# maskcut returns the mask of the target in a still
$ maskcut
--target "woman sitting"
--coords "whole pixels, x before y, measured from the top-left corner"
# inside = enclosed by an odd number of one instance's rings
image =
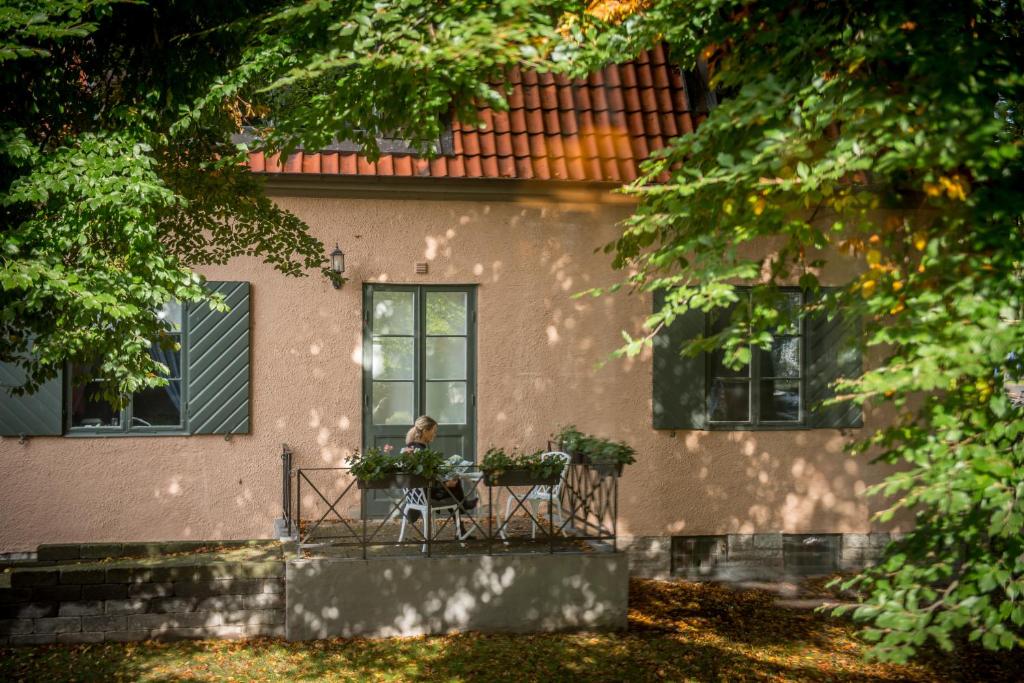
[[[456,476],[443,482],[443,487],[433,487],[430,492],[431,500],[435,503],[450,504],[454,501],[458,503],[461,511],[466,512],[475,508],[477,503],[475,499],[469,500],[463,490],[460,478]],[[403,450],[411,450],[415,451],[427,449],[437,435],[438,423],[431,417],[425,415],[418,417],[406,436],[406,445]],[[406,518],[412,524],[419,519],[420,515],[418,511],[409,509],[406,513]],[[464,537],[466,533],[460,520],[459,536]]]

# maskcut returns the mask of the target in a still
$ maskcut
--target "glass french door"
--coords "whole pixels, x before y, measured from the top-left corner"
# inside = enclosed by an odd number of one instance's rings
[[[457,454],[470,461],[475,461],[476,350],[475,287],[395,285],[373,284],[364,286],[363,385],[363,448],[390,444],[397,449],[404,445],[406,434],[418,415],[429,415],[439,423],[438,435],[431,446],[449,455]],[[373,492],[366,499],[366,515],[378,515],[388,513],[391,495]]]

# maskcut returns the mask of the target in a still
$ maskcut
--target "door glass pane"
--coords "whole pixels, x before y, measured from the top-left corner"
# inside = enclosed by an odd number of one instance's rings
[[[800,360],[799,337],[781,337],[774,339],[770,350],[760,350],[760,376],[765,377],[779,377],[798,378],[800,374]]]
[[[431,335],[465,335],[467,330],[467,294],[463,292],[427,292],[426,297],[426,334]]]
[[[763,380],[761,384],[760,409],[760,419],[766,421],[798,421],[800,400],[799,391],[799,380]]]
[[[427,337],[426,342],[426,367],[427,379],[466,379],[466,339],[462,337]]]
[[[173,380],[165,387],[152,388],[133,394],[130,428],[137,427],[160,426],[173,426],[181,424],[181,380]]]
[[[466,382],[428,382],[426,392],[426,413],[442,424],[466,424]]]
[[[715,379],[712,384],[708,399],[708,408],[711,421],[749,421],[749,408],[750,386],[749,381],[742,381]]]
[[[373,384],[372,397],[372,417],[374,425],[411,425],[414,420],[414,382],[374,382]]]
[[[398,291],[373,291],[373,333],[378,334],[389,334],[410,335],[414,334],[414,306],[415,296],[414,292]]]
[[[399,380],[412,380],[414,376],[414,337],[381,337],[373,339],[372,350],[372,373],[374,379]]]

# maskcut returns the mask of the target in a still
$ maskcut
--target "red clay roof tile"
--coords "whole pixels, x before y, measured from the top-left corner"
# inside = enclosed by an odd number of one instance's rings
[[[480,149],[480,154],[484,156],[494,156],[496,153],[495,135],[491,132],[480,132],[477,136]]]
[[[621,86],[621,82],[618,65],[610,65],[603,70],[603,77],[606,85],[610,88],[616,89]]]
[[[563,135],[570,138],[578,132],[577,119],[574,111],[559,111],[559,129]]]
[[[516,157],[515,161],[516,177],[523,179],[530,179],[534,177],[533,169],[533,165],[528,157]]]
[[[500,156],[497,158],[499,177],[512,178],[516,176],[516,163],[514,158],[510,156]]]
[[[338,174],[339,172],[338,152],[328,152],[321,155],[321,172],[324,174]]]
[[[637,86],[636,73],[636,69],[634,63],[627,63],[619,66],[619,70],[622,87],[632,88]]]
[[[535,87],[528,87],[524,84],[522,88],[524,105],[527,110],[540,109],[541,103],[539,88]]]
[[[493,122],[494,132],[497,134],[501,134],[508,133],[510,129],[509,112],[493,112]]]
[[[278,156],[251,151],[248,164],[252,172],[359,175],[498,178],[617,181],[629,181],[637,177],[637,164],[665,143],[665,138],[692,132],[699,122],[690,110],[683,74],[666,59],[665,49],[659,46],[628,63],[608,66],[583,79],[572,79],[560,74],[539,74],[516,67],[509,70],[504,84],[508,89],[509,112],[480,108],[481,127],[465,127],[453,120],[451,153],[430,160],[400,153],[382,155],[375,164],[355,152],[296,153],[282,164]]]
[[[456,156],[447,157],[447,171],[449,177],[465,177],[466,175],[464,157]]]
[[[321,154],[317,153],[307,153],[301,155],[301,172],[306,173],[317,174],[321,173]]]
[[[556,86],[552,84],[539,87],[540,95],[540,104],[543,109],[556,109],[558,106],[558,95]]]
[[[395,175],[402,176],[409,176],[413,175],[412,157],[405,155],[399,155],[395,157],[394,165],[395,169]]]
[[[376,164],[372,162],[360,155],[356,158],[357,164],[357,173],[360,175],[376,175]]]
[[[543,126],[545,132],[550,134],[553,133],[559,133],[560,131],[559,111],[555,108],[550,110],[544,111],[543,120],[544,125]]]
[[[467,130],[462,130],[462,144],[465,156],[477,156],[481,153],[477,131]]]

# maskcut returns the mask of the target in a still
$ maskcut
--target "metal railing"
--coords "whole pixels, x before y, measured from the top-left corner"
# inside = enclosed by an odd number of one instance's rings
[[[290,538],[294,532],[292,513],[292,498],[291,494],[292,488],[292,479],[293,473],[292,468],[293,454],[287,444],[282,444],[282,517],[284,523],[286,535]]]
[[[388,489],[363,488],[346,467],[291,468],[291,452],[285,448],[283,470],[287,478],[283,491],[286,516],[300,553],[323,553],[368,559],[371,555],[421,552],[429,557],[435,554],[491,554],[511,552],[537,552],[588,551],[600,546],[615,550],[618,506],[618,476],[580,463],[568,463],[556,489],[540,484],[508,485],[489,481],[477,466],[456,467],[448,482],[459,481],[459,488],[451,488],[443,482],[406,483],[410,488]]]

